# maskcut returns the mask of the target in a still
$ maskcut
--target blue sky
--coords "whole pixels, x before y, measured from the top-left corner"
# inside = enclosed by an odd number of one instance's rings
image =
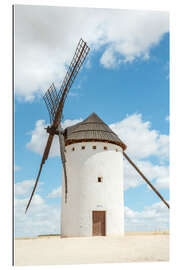
[[[119,136],[127,145],[127,152],[130,156],[157,188],[167,201],[169,198],[168,154],[169,136],[169,47],[168,14],[163,12],[106,10],[90,10],[77,8],[67,26],[66,36],[62,38],[63,28],[65,24],[65,15],[70,16],[73,9],[25,6],[16,6],[15,27],[15,53],[16,57],[15,66],[15,95],[14,118],[15,128],[14,132],[15,178],[15,196],[16,200],[15,221],[15,236],[27,236],[45,233],[58,233],[59,228],[61,183],[61,162],[58,153],[58,145],[55,141],[50,157],[43,168],[37,193],[28,214],[24,217],[24,209],[31,192],[41,160],[42,150],[47,138],[44,128],[49,122],[49,116],[43,100],[42,95],[54,80],[58,89],[65,74],[65,67],[70,61],[80,36],[86,40],[91,49],[89,56],[79,73],[71,89],[64,108],[64,127],[86,118],[91,112],[96,112]],[[153,193],[128,164],[124,160],[125,202],[125,231],[168,229],[168,210],[160,201],[157,195]],[[46,14],[54,17],[55,22],[44,20]],[[88,21],[82,26],[79,18],[83,19],[84,15]]]

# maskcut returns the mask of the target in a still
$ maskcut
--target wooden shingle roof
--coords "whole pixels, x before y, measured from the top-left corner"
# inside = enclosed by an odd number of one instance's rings
[[[109,126],[102,121],[103,120],[99,118],[96,113],[92,113],[90,116],[81,122],[65,129],[64,134],[65,141],[65,145],[68,145],[73,143],[89,141],[98,141],[107,142],[119,145],[120,146],[125,150],[126,146],[115,133],[111,130]]]

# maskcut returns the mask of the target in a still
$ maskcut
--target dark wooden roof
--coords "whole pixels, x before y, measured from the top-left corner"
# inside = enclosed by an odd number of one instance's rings
[[[65,129],[64,134],[65,141],[65,145],[67,145],[78,142],[89,141],[100,141],[113,143],[119,145],[125,150],[126,146],[114,132],[110,129],[108,125],[107,125],[98,117],[96,113],[92,113],[90,116],[81,122]]]

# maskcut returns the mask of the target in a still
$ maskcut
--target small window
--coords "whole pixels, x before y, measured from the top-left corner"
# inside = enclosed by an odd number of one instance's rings
[[[107,150],[107,146],[104,146],[104,150]]]
[[[98,182],[102,182],[102,177],[98,177]]]
[[[83,146],[80,148],[84,150],[85,148],[85,146]]]
[[[116,152],[118,152],[118,149],[116,149]]]
[[[73,146],[72,151],[75,151],[75,148]]]
[[[91,147],[94,149],[96,149],[96,146]]]

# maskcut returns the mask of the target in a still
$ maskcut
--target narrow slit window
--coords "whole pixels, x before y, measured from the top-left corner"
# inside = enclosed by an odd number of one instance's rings
[[[85,146],[82,146],[81,149],[84,150],[85,148]]]
[[[96,146],[91,147],[94,149],[96,149]]]
[[[118,149],[116,149],[116,152],[118,152]]]
[[[73,146],[72,151],[75,151],[75,148]]]
[[[98,182],[102,182],[102,177],[98,177]]]
[[[104,150],[107,150],[107,146],[104,146]]]

